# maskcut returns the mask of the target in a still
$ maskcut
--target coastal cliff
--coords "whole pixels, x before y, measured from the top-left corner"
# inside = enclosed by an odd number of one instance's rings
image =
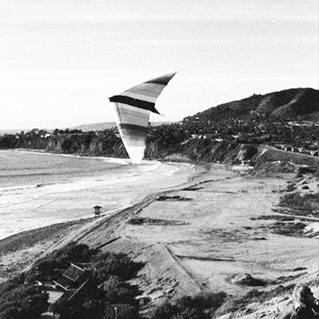
[[[258,148],[267,145],[278,149],[316,156],[319,156],[319,146],[316,139],[319,134],[319,126],[317,122],[317,115],[319,111],[319,91],[309,88],[298,88],[274,92],[263,95],[254,94],[253,96],[236,101],[225,103],[188,117],[179,122],[159,125],[149,125],[146,140],[145,158],[163,160],[167,159],[191,162],[219,162],[231,164],[246,161],[253,161]],[[0,136],[0,149],[10,149],[15,148],[36,149],[54,153],[71,154],[90,156],[101,156],[121,158],[128,158],[127,154],[116,126],[101,130],[102,125],[95,125],[96,129],[88,130],[87,125],[85,132],[78,128],[68,129],[56,129],[52,131],[41,129],[34,129],[30,131]]]

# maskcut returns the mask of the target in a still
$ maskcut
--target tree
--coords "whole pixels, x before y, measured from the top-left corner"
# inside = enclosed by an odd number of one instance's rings
[[[166,303],[161,306],[162,307],[157,308],[152,318],[153,319],[169,319],[173,317],[171,316],[178,314],[179,312],[179,308],[176,306],[169,303]]]
[[[172,316],[171,319],[210,319],[210,316],[206,314],[200,309],[190,308],[186,308],[177,314]]]
[[[126,304],[112,304],[108,305],[107,305],[105,310],[104,319],[114,319],[116,314],[117,319],[139,319],[138,310],[138,309],[130,305]]]
[[[2,294],[0,298],[0,318],[27,319],[32,319],[40,315],[47,310],[48,306],[48,294],[44,292],[40,289],[36,287],[32,286],[28,286],[20,285]],[[18,312],[14,311],[15,308]]]
[[[16,139],[14,135],[10,135],[6,134],[4,136],[0,136],[0,149],[8,149],[15,148],[16,143]]]
[[[104,282],[111,275],[115,275],[125,280],[130,279],[137,275],[138,270],[144,265],[141,263],[137,263],[131,260],[126,254],[122,253],[117,254],[113,253],[108,253],[98,256],[94,264],[94,270],[93,274],[95,278],[97,278],[100,282]]]
[[[0,309],[0,318],[3,319],[22,319],[21,314],[16,305],[11,305],[13,306],[8,307],[2,311]]]

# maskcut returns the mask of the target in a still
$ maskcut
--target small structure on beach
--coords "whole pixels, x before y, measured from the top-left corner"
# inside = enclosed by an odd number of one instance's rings
[[[101,208],[103,207],[96,205],[98,206],[95,206],[93,207],[94,211],[93,210],[95,217],[99,217],[101,214]]]

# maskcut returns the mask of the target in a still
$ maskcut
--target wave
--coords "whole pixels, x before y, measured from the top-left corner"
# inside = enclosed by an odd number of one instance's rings
[[[0,192],[7,192],[18,191],[23,190],[34,189],[45,186],[46,185],[51,185],[49,184],[37,184],[33,185],[24,185],[14,186],[4,187],[0,187]]]
[[[54,223],[83,218],[93,215],[92,208],[96,205],[103,207],[103,214],[110,214],[114,211],[131,205],[142,199],[147,195],[183,183],[188,180],[192,165],[188,165],[165,162],[143,160],[141,165],[132,165],[128,159],[123,159],[103,157],[85,157],[25,151],[21,152],[10,152],[11,157],[0,159],[0,164],[11,169],[12,176],[0,176],[0,198],[2,199],[0,207],[0,216],[5,217],[0,225],[0,238],[5,237],[12,233],[16,233],[24,229],[31,229]],[[30,173],[30,169],[24,172],[17,170],[22,167],[34,169],[33,174],[19,174],[22,173]],[[38,171],[39,166],[44,166],[45,171]],[[32,153],[39,156],[26,155]]]

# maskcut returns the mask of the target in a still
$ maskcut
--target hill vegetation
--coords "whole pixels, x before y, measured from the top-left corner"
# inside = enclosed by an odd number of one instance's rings
[[[235,160],[231,152],[238,153],[239,145],[246,144],[256,145],[265,143],[272,146],[305,153],[318,155],[318,144],[319,126],[317,122],[319,111],[319,91],[307,88],[305,89],[299,88],[270,93],[265,95],[254,95],[244,99],[223,104],[186,118],[182,122],[176,123],[156,125],[150,125],[147,140],[146,158],[164,159],[178,153],[180,159],[192,161],[206,161],[210,162],[230,160]],[[20,148],[44,150],[44,151],[68,154],[79,154],[91,156],[127,157],[126,151],[121,141],[116,127],[109,123],[111,128],[93,131],[87,131],[88,127],[82,126],[83,130],[77,128],[69,129],[56,129],[52,132],[38,129],[14,134],[6,134],[0,137],[0,149]]]
[[[139,318],[138,313],[138,303],[135,298],[140,292],[125,281],[135,277],[142,264],[134,262],[126,255],[122,253],[118,254],[106,252],[102,253],[95,249],[90,249],[86,244],[77,244],[72,242],[61,249],[57,250],[34,263],[31,269],[0,284],[0,319],[18,319],[37,318],[48,309],[59,314],[61,319],[102,318],[114,318],[114,307],[116,307],[120,318],[129,319]],[[53,283],[67,270],[71,263],[84,264],[89,275],[88,280],[78,288],[71,299],[67,290],[53,305],[48,302],[50,291],[59,291],[59,287]]]
[[[247,118],[252,118],[256,116],[260,116],[274,120],[279,119],[302,121],[306,120],[313,121],[317,121],[319,113],[319,91],[309,88],[297,88],[274,92],[263,95],[256,95],[236,101],[230,102],[213,107],[203,112],[196,114],[199,118],[205,118],[209,120],[219,118],[223,119],[226,115],[228,117]]]
[[[149,127],[145,157],[149,159],[176,160],[198,162],[235,162],[252,159],[257,150],[258,145],[266,144],[282,150],[292,151],[309,155],[319,156],[319,147],[317,139],[319,135],[319,124],[315,121],[318,104],[318,91],[311,89],[292,89],[263,95],[255,95],[245,99],[224,104],[186,118],[182,122],[158,125]],[[123,158],[128,157],[116,127],[99,131],[83,131],[79,129],[56,129],[51,132],[44,130],[34,129],[30,131],[0,136],[0,149],[22,148],[67,154],[79,154],[89,156],[102,156]],[[240,159],[237,156],[243,145],[245,146],[245,156]],[[313,121],[299,121],[300,118],[309,118]],[[282,114],[278,120],[277,114]]]
[[[19,274],[0,284],[1,297],[0,312],[0,319],[12,319],[39,318],[41,314],[47,311],[58,314],[60,319],[108,318],[113,319],[116,311],[118,319],[137,319],[142,318],[139,313],[140,309],[139,296],[143,293],[127,281],[135,277],[144,264],[132,261],[127,255],[122,253],[102,252],[97,249],[90,249],[88,245],[71,242],[60,249],[56,250],[34,263],[31,269]],[[201,319],[210,318],[230,297],[225,292],[212,293],[206,292],[190,296],[185,296],[178,299],[173,303],[166,302],[155,310],[151,317],[153,319],[169,319],[186,318]],[[58,300],[49,302],[49,296],[57,291],[64,292],[57,283],[60,277],[72,264],[84,266],[88,275],[88,280],[83,283],[70,298],[70,290],[65,291]]]
[[[149,127],[147,142],[146,157],[152,159],[206,162],[248,163],[253,165],[261,172],[294,171],[293,164],[315,166],[318,161],[311,161],[319,155],[319,147],[317,139],[319,135],[319,126],[316,121],[316,115],[318,111],[318,91],[310,89],[292,89],[263,95],[255,95],[245,99],[224,104],[186,118],[182,122]],[[140,319],[141,313],[138,298],[142,292],[129,283],[143,265],[133,261],[126,255],[90,249],[86,244],[72,243],[34,263],[30,270],[0,284],[0,318],[37,318],[49,307],[49,294],[41,283],[53,282],[59,279],[72,263],[85,266],[91,275],[91,281],[85,294],[72,301],[62,298],[50,309],[60,314],[60,318],[113,318],[115,307],[119,318]],[[77,128],[61,130],[56,128],[53,132],[36,129],[30,131],[0,136],[0,149],[20,148],[33,149],[51,152],[92,156],[128,157],[116,128],[112,127],[98,131],[85,131]],[[170,319],[187,318],[200,319],[216,317],[237,311],[253,301],[261,301],[290,291],[294,285],[290,284],[265,291],[254,289],[244,296],[239,298],[228,295],[222,291],[216,293],[208,292],[182,298],[163,304],[152,313],[152,319]],[[280,199],[279,208],[286,216],[276,216],[274,225],[268,225],[273,234],[279,234],[287,236],[300,236],[304,234],[305,222],[291,222],[294,215],[315,218],[318,205],[318,194],[301,194],[296,190],[296,186],[290,185]],[[145,223],[145,218],[130,219],[131,224]],[[150,224],[163,224],[163,219],[147,219]],[[262,148],[272,149],[272,152],[258,152]],[[13,240],[9,247],[14,248],[16,244]],[[298,158],[294,157],[292,151],[298,154]],[[311,170],[304,173],[317,173]]]

